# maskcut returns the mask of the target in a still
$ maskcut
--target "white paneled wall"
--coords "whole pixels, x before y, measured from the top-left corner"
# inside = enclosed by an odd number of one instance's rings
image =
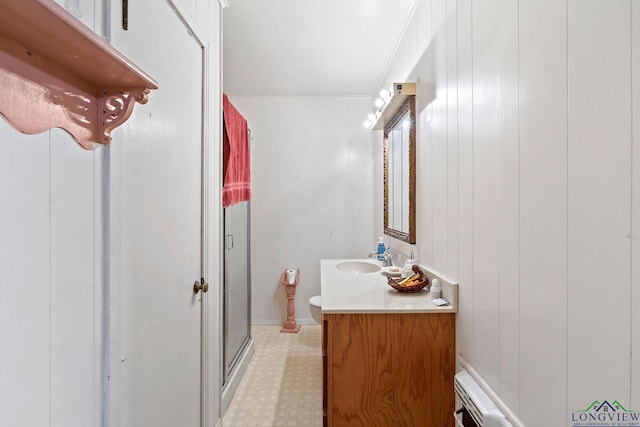
[[[44,425],[48,422],[50,393],[50,347],[48,322],[50,314],[50,255],[49,154],[48,134],[31,137],[19,134],[4,122],[0,120],[0,132],[2,136],[0,147],[0,338],[3,344],[0,348],[0,401],[5,402],[0,408],[0,420],[13,423],[24,420],[25,425]],[[14,191],[21,186],[27,187],[20,191]],[[14,385],[23,383],[24,387],[18,388]],[[35,338],[25,341],[26,336]]]
[[[632,23],[631,31],[632,61],[632,137],[632,190],[631,225],[632,239],[632,261],[630,302],[632,307],[637,311],[640,306],[640,243],[637,235],[640,229],[640,93],[640,48],[640,7],[633,4],[631,9]],[[631,398],[631,406],[640,408],[640,393],[637,386],[640,382],[640,356],[631,358],[631,383],[633,387]],[[632,309],[631,336],[632,354],[640,355],[640,320]]]
[[[628,402],[630,385],[630,301],[631,247],[629,238],[631,231],[631,56],[631,3],[627,1],[602,2],[573,0],[568,3],[568,241],[568,353],[569,406],[574,407],[591,398],[594,391],[582,382],[593,375],[593,367],[607,361],[607,374],[597,376],[597,389],[603,396],[620,395]],[[604,307],[599,297],[605,284],[607,297],[616,302],[609,308]],[[591,340],[594,336],[598,337],[598,346],[594,349]],[[599,28],[597,36],[593,30],[595,25]]]
[[[22,135],[0,118],[0,403],[0,426],[21,426],[82,427],[101,425],[102,359],[102,276],[103,226],[101,185],[103,150],[87,151],[76,144],[66,132],[56,129],[37,135]],[[101,6],[95,7],[93,0],[81,0],[73,5],[83,23],[100,31]]]
[[[63,131],[55,130],[34,136],[21,135],[0,119],[0,283],[0,402],[0,425],[15,426],[29,425],[74,426],[99,426],[101,417],[102,303],[102,274],[101,270],[102,234],[100,181],[102,150],[86,151],[79,146]]]
[[[51,425],[68,426],[99,425],[101,415],[102,353],[102,236],[102,208],[101,165],[103,149],[99,148],[93,152],[84,150],[77,146],[64,131],[55,128],[51,133],[50,178],[50,309],[51,381]],[[84,405],[78,405],[78,401],[84,401]]]
[[[567,426],[574,410],[584,409],[595,400],[618,400],[628,408],[640,407],[640,357],[638,351],[640,319],[632,314],[640,302],[640,262],[637,231],[640,226],[640,147],[640,85],[637,74],[640,67],[640,6],[631,0],[588,1],[421,0],[382,85],[387,86],[396,81],[418,81],[418,243],[414,246],[399,245],[404,251],[415,250],[419,260],[461,283],[456,350],[473,366],[507,406],[526,426]],[[374,224],[381,231],[380,210]],[[380,179],[376,179],[377,192],[382,192]],[[382,148],[376,147],[377,165]]]
[[[431,1],[423,1],[417,5],[414,32],[419,28],[424,37],[413,36],[418,40],[425,38],[425,43],[418,44],[424,51],[412,76],[419,82],[416,100],[417,125],[416,134],[418,150],[416,178],[418,183],[433,180],[434,169],[428,166],[435,163],[433,159],[434,152],[433,143],[434,136],[431,124],[433,113],[433,100],[435,93],[433,58],[435,48],[432,42],[435,33],[432,28],[431,9]],[[434,206],[434,187],[424,187],[424,191],[417,192],[416,211],[421,213],[420,220],[416,225],[417,236],[428,234],[433,235],[434,219],[434,210],[430,207]],[[425,260],[433,261],[433,255],[434,240],[417,239],[417,250]],[[381,138],[376,147],[382,153],[382,132],[379,132]],[[383,171],[381,167],[377,172],[382,176]],[[384,208],[381,200],[380,211],[382,212]],[[408,250],[404,250],[405,255],[409,255]],[[382,187],[377,191],[382,194]],[[403,245],[399,246],[404,249]]]
[[[458,123],[457,119],[458,113],[458,59],[456,54],[457,48],[457,0],[447,1],[446,10],[446,37],[447,41],[446,46],[447,83],[446,87],[447,95],[447,136],[445,144],[447,151],[447,202],[447,218],[453,218],[447,221],[447,271],[458,271],[458,256],[459,248],[458,235],[459,231],[456,219],[459,215],[459,176],[458,159],[459,155],[458,140]]]
[[[296,294],[296,319],[311,322],[308,306],[309,297],[320,294],[320,258],[362,258],[375,248],[376,236],[372,234],[374,213],[373,184],[373,148],[371,132],[362,126],[363,114],[370,109],[371,98],[307,97],[231,97],[232,102],[248,121],[252,134],[251,148],[252,172],[251,226],[252,320],[253,324],[279,324],[286,318],[286,297],[279,281],[285,268],[300,268],[300,282]]]
[[[567,40],[566,31],[567,3],[550,0],[542,2],[520,3],[520,14],[529,18],[519,21],[519,75],[520,219],[520,352],[520,402],[537,402],[548,410],[542,413],[537,406],[522,403],[519,416],[530,425],[546,425],[549,412],[555,419],[562,420],[567,412],[567,341],[568,337],[567,308],[567,107]],[[547,389],[554,393],[541,393]],[[539,31],[542,25],[546,31]]]
[[[459,286],[459,307],[460,313],[466,312],[467,316],[459,315],[457,321],[456,343],[458,352],[471,360],[475,356],[473,343],[474,325],[470,314],[474,299],[473,238],[473,221],[474,215],[473,192],[473,122],[473,74],[471,65],[473,57],[472,46],[472,0],[458,0],[457,12],[458,88],[458,113],[457,117],[459,158],[458,163],[459,172],[458,176],[459,186],[458,244],[459,248],[458,257],[458,282],[464,285]],[[430,187],[421,181],[421,186]]]

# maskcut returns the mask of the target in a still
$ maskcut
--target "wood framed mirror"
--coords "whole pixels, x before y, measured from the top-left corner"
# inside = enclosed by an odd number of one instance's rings
[[[409,96],[384,128],[384,233],[399,240],[412,244],[416,242],[416,132],[415,107],[415,96]]]

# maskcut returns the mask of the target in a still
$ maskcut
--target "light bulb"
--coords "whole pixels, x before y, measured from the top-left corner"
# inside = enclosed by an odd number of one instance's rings
[[[374,102],[374,105],[378,108],[382,107],[384,104],[385,103],[383,99],[381,98],[376,98]]]
[[[363,124],[364,127],[369,128],[371,127],[373,123],[369,120],[365,120]]]
[[[386,89],[382,89],[379,94],[381,98],[385,99],[389,97],[390,96],[390,92]]]
[[[375,114],[374,113],[370,113],[368,116],[368,120],[372,122],[374,122],[376,119],[377,118]]]

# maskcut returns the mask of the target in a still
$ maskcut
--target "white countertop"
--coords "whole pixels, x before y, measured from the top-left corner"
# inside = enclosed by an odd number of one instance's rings
[[[356,274],[339,270],[335,267],[341,262],[364,262],[379,266],[381,264],[376,259],[321,259],[321,281],[322,313],[329,313],[455,313],[457,309],[457,284],[420,265],[430,281],[436,276],[442,284],[442,295],[450,304],[442,306],[437,306],[432,303],[429,293],[425,290],[413,293],[401,293],[390,287],[387,283],[387,277],[381,270],[371,273],[362,273]]]

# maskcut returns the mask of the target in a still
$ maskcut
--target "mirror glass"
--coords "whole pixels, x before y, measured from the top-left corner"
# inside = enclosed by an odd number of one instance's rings
[[[394,116],[385,127],[384,134],[384,214],[385,234],[409,243],[415,243],[415,159],[416,155],[415,142],[415,97],[410,95]]]

